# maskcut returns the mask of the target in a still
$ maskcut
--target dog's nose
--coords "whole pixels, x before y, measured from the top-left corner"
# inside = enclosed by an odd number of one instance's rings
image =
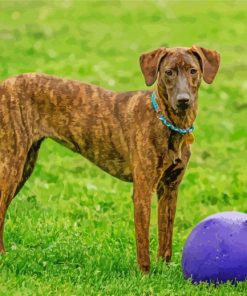
[[[178,104],[188,104],[190,100],[190,98],[189,94],[185,93],[181,93],[183,94],[179,94],[177,97],[177,100]]]

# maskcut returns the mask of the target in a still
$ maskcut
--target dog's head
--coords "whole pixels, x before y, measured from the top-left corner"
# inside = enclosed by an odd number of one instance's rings
[[[220,56],[218,52],[200,47],[196,46],[192,46],[191,48],[160,48],[151,52],[145,53],[140,56],[140,66],[145,79],[146,85],[150,86],[153,85],[156,80],[161,87],[162,94],[168,101],[168,103],[176,113],[193,107],[197,98],[198,89],[200,85],[202,77],[206,83],[212,83],[218,70],[220,61]]]

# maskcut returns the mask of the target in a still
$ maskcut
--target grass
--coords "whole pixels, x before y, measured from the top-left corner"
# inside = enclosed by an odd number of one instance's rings
[[[0,1],[0,80],[15,74],[36,71],[82,80],[116,90],[145,89],[138,63],[140,53],[162,46],[190,46],[194,44],[218,50],[222,57],[221,69],[213,85],[203,85],[200,91],[200,110],[196,124],[195,139],[192,157],[180,190],[175,226],[173,253],[173,263],[168,267],[155,261],[157,245],[156,208],[156,198],[153,199],[151,230],[151,247],[152,269],[150,276],[142,276],[136,268],[133,214],[131,195],[132,186],[109,176],[80,156],[69,151],[49,139],[43,144],[34,173],[11,205],[7,215],[5,237],[6,255],[0,258],[0,295],[193,295],[247,295],[247,283],[240,283],[236,285],[224,284],[217,287],[205,284],[194,285],[182,278],[181,259],[184,243],[192,228],[201,220],[209,215],[220,211],[235,210],[247,212],[246,198],[247,194],[246,153],[247,141],[246,118],[247,99],[245,94],[247,89],[246,70],[246,42],[247,4],[243,1],[195,1],[191,2],[133,1],[88,2],[80,1]]]

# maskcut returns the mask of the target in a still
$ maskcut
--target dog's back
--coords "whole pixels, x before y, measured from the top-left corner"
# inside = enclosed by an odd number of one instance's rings
[[[38,141],[44,137],[50,137],[74,151],[78,152],[109,173],[123,180],[132,181],[132,177],[130,165],[130,156],[129,149],[131,133],[131,129],[136,133],[136,123],[140,122],[138,129],[141,128],[141,123],[145,121],[146,112],[145,107],[147,103],[145,96],[150,94],[146,91],[132,91],[121,93],[111,91],[89,84],[83,83],[79,81],[65,79],[43,74],[30,73],[12,77],[2,82],[0,88],[0,94],[4,103],[0,109],[0,113],[14,113],[20,120],[19,129],[12,132],[17,133],[21,133],[21,127],[31,144]],[[11,128],[11,115],[6,122],[6,126],[5,130]]]

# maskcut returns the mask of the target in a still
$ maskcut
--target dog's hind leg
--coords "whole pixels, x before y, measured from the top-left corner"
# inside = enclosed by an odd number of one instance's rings
[[[4,228],[4,222],[7,209],[16,192],[18,187],[21,183],[26,160],[27,158],[28,152],[23,146],[19,146],[17,150],[11,152],[7,151],[8,146],[4,148],[1,144],[0,155],[0,253],[4,252],[3,234]]]
[[[31,175],[34,169],[37,159],[39,150],[42,142],[43,142],[44,138],[42,138],[42,139],[34,143],[29,150],[27,156],[25,163],[24,170],[23,168],[22,178],[16,189],[14,196],[13,195],[12,200],[19,192],[25,183]]]

